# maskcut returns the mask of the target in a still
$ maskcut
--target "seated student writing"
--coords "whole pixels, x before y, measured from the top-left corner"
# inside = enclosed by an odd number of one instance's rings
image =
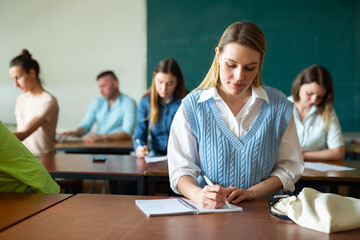
[[[170,129],[173,118],[177,110],[181,103],[181,99],[186,96],[187,92],[182,73],[178,64],[174,59],[164,59],[158,63],[153,74],[152,84],[140,101],[138,108],[136,126],[134,136],[134,150],[136,153],[137,157],[143,158],[149,153],[150,156],[167,155],[167,146]],[[150,134],[150,145],[148,149],[147,145],[147,141]]]
[[[313,161],[341,161],[344,159],[345,151],[342,133],[338,118],[333,107],[334,99],[334,93],[331,75],[327,69],[319,65],[312,65],[301,71],[294,81],[292,87],[292,95],[288,98],[295,103],[294,116],[298,135],[303,154],[304,160]]]
[[[262,32],[255,24],[246,21],[233,23],[225,30],[215,50],[215,55],[211,68],[203,81],[198,88],[185,97],[174,118],[170,133],[168,148],[168,157],[170,184],[173,190],[196,202],[200,206],[208,208],[217,208],[223,206],[226,200],[235,204],[241,201],[263,198],[278,192],[282,189],[291,191],[295,189],[294,184],[301,176],[304,166],[302,156],[295,125],[292,115],[294,105],[278,90],[263,86],[260,77],[265,51],[265,38]],[[216,185],[206,185],[203,175],[205,175]]]
[[[21,192],[34,193],[59,193],[60,188],[52,178],[44,167],[34,155],[22,144],[19,139],[6,128],[0,120],[0,192]]]
[[[131,140],[135,125],[136,113],[136,104],[134,100],[119,91],[119,82],[114,72],[110,71],[101,72],[97,77],[97,82],[102,96],[96,99],[92,102],[84,119],[76,130],[62,133],[60,137],[64,139],[68,136],[82,137],[91,130],[92,127],[96,122],[98,126],[96,134],[89,134],[82,138],[83,142],[89,143],[102,141],[121,140]]]
[[[17,98],[15,111],[17,126],[17,131],[14,133],[34,155],[38,156],[50,153],[55,152],[55,138],[59,109],[56,98],[53,96],[43,88],[39,77],[40,71],[40,66],[36,60],[32,58],[30,53],[25,48],[20,55],[11,60],[10,65],[9,73],[14,82],[15,87],[19,88],[24,92]]]

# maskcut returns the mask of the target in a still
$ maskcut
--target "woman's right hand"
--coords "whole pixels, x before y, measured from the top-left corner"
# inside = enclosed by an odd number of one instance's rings
[[[189,175],[182,175],[178,181],[177,187],[179,191],[186,197],[190,199],[202,207],[212,209],[219,208],[224,205],[227,196],[227,192],[225,188],[217,184],[215,185],[207,185],[203,188],[200,188],[196,179]]]
[[[138,146],[136,150],[136,156],[139,158],[143,158],[148,155],[148,148],[145,144],[145,146]]]
[[[225,188],[224,188],[217,184],[218,185],[207,185],[203,188],[198,191],[194,194],[194,198],[193,200],[200,206],[204,208],[214,209],[219,208],[225,205],[226,196],[226,192]]]

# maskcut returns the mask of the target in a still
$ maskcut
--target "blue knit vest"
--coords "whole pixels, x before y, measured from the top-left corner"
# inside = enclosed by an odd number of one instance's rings
[[[191,131],[197,140],[200,163],[200,167],[202,171],[198,179],[200,188],[206,185],[202,176],[206,175],[216,184],[226,187],[231,185],[246,189],[254,185],[267,178],[273,170],[278,147],[291,117],[293,110],[293,103],[287,100],[286,96],[278,90],[270,87],[264,87],[269,99],[269,104],[264,100],[258,116],[253,125],[247,133],[240,138],[236,138],[230,131],[221,117],[216,106],[215,100],[212,98],[200,103],[198,101],[202,90],[198,90],[191,93],[183,99],[183,103],[185,111]]]

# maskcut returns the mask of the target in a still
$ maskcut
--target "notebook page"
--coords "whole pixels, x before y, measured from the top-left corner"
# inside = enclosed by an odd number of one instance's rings
[[[137,206],[148,216],[172,215],[185,214],[195,214],[193,210],[180,203],[176,198],[172,199],[164,199],[142,200],[135,200]]]
[[[226,205],[222,206],[222,207],[217,209],[213,209],[203,208],[196,204],[196,203],[189,199],[182,199],[185,201],[198,209],[199,213],[199,214],[206,213],[212,213],[229,212],[236,212],[243,211],[243,209],[242,208],[232,204],[230,204],[231,208],[230,208]]]

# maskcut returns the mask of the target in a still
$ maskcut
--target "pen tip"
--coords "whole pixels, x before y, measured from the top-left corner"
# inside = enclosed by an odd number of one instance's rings
[[[225,203],[228,207],[229,208],[231,209],[232,208],[231,204],[227,201],[225,201]]]

